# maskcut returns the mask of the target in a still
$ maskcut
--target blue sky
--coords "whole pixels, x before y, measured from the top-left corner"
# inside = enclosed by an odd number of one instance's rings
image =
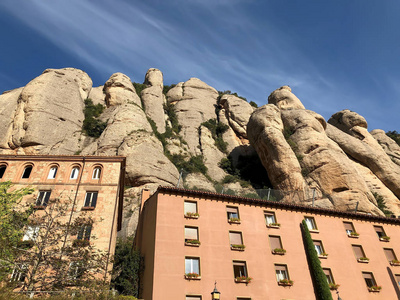
[[[144,0],[0,0],[0,92],[25,85],[48,68],[76,67],[87,72],[96,86],[102,85],[115,72],[123,72],[136,82],[143,82],[146,71],[150,68],[158,68],[164,73],[164,84],[171,84],[197,77],[218,90],[230,90],[260,105],[266,104],[268,95],[281,85],[290,85],[307,109],[314,110],[328,119],[334,113],[343,109],[349,109],[357,112],[366,118],[370,129],[400,130],[400,17],[400,0],[337,0],[333,1],[309,0]]]

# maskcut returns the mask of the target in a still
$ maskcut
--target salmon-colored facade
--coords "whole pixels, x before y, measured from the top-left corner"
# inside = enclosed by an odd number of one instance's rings
[[[149,197],[147,191],[143,195],[144,204],[141,212],[136,242],[145,260],[145,268],[142,280],[143,288],[142,298],[146,300],[159,300],[210,299],[215,280],[222,299],[246,300],[287,299],[307,300],[316,298],[308,264],[300,224],[307,217],[312,238],[320,253],[320,260],[325,273],[329,274],[331,283],[340,285],[337,290],[332,290],[333,299],[337,299],[338,290],[342,299],[360,300],[373,299],[400,299],[399,281],[400,277],[400,267],[396,261],[400,256],[400,219],[388,218],[273,202],[268,202],[254,199],[167,187],[160,187],[155,194]],[[200,244],[187,243],[194,231]],[[238,275],[253,278],[250,282],[237,282]],[[283,285],[277,281],[285,278],[293,281],[293,285]],[[232,248],[231,244],[238,244],[240,239],[245,248]],[[275,248],[283,248],[287,253],[272,253]],[[198,277],[187,278],[188,272],[198,273]],[[196,209],[195,213],[184,214],[187,209]],[[381,286],[377,292],[367,286]],[[234,216],[230,223],[227,218]],[[280,247],[276,246],[280,239]]]
[[[28,187],[35,189],[33,195],[24,196],[24,201],[33,205],[38,212],[48,208],[51,204],[53,199],[59,198],[61,202],[70,202],[69,209],[64,218],[65,220],[90,217],[94,221],[90,233],[90,242],[95,248],[109,253],[106,268],[110,270],[112,266],[111,259],[115,249],[117,233],[121,226],[125,165],[125,157],[77,156],[18,155],[0,155],[0,182],[11,181],[13,190]],[[70,236],[68,242],[77,237]]]

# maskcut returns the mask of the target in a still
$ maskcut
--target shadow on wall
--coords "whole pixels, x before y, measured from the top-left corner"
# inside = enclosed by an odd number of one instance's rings
[[[395,290],[396,291],[397,299],[400,299],[400,293],[399,284],[396,279],[392,271],[389,267],[387,267],[387,271],[389,275]]]

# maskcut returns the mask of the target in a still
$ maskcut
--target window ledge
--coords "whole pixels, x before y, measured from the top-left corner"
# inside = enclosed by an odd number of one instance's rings
[[[199,215],[186,215],[188,214],[184,215],[185,218],[190,219],[198,219],[199,217]]]
[[[309,232],[312,233],[319,233],[319,230],[317,229],[309,229]]]
[[[248,277],[246,278],[235,278],[235,283],[243,283],[247,284],[251,282],[252,278]]]
[[[374,289],[368,288],[369,293],[370,292],[374,292],[376,293],[380,292],[380,289]]]
[[[328,257],[328,255],[318,255],[318,258],[323,259],[327,259]]]
[[[390,262],[390,265],[393,266],[400,266],[400,262]]]
[[[83,211],[91,211],[95,209],[95,207],[89,206],[90,207],[85,206],[80,209]]]
[[[195,243],[185,242],[185,246],[198,247],[200,246],[200,243]]]
[[[231,224],[241,224],[241,221],[240,220],[236,221],[232,220],[228,220],[228,223]]]
[[[358,235],[354,236],[356,235],[349,235],[348,233],[348,237],[351,238],[357,239],[360,237]]]
[[[272,253],[272,254],[277,255],[281,255],[281,256],[286,254],[286,252],[278,252],[273,250]]]
[[[201,280],[201,276],[193,277],[195,276],[189,276],[185,275],[185,279],[188,280]]]
[[[287,282],[278,282],[278,285],[283,286],[293,286],[293,283]]]
[[[35,205],[34,204],[33,209],[40,210],[45,210],[46,208],[46,206],[42,205]]]
[[[84,247],[89,246],[90,242],[89,240],[81,240],[75,239],[73,242],[73,246],[76,247]]]
[[[356,260],[360,263],[369,263],[369,260],[366,260],[358,259]]]
[[[243,247],[236,247],[231,245],[231,250],[238,251],[244,252],[243,251],[246,249]]]
[[[268,228],[272,228],[279,229],[280,227],[280,225],[268,225],[267,223],[266,227]]]
[[[379,238],[380,241],[384,242],[388,242],[391,240],[389,239]]]

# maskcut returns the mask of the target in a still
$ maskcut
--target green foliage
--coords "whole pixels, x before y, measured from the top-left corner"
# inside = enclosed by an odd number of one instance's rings
[[[143,260],[140,254],[139,250],[134,250],[133,245],[133,237],[130,237],[126,239],[118,239],[114,256],[114,265],[113,272],[114,276],[111,284],[120,294],[125,295],[130,295],[138,297],[140,292],[140,276],[142,275],[144,267]]]
[[[101,104],[94,105],[91,99],[87,98],[84,102],[85,103],[84,114],[85,118],[83,122],[83,132],[87,135],[96,138],[100,137],[100,136],[106,127],[107,126],[107,122],[103,122],[98,119],[98,118],[101,114],[103,112],[104,108]]]
[[[310,271],[314,286],[314,290],[317,300],[333,300],[332,296],[326,276],[323,271],[321,264],[309,231],[305,221],[303,219],[301,229],[302,227],[303,239]]]
[[[16,250],[23,235],[23,230],[32,211],[31,207],[23,207],[21,201],[24,196],[32,193],[34,189],[26,188],[10,191],[12,186],[11,182],[1,182],[0,185],[0,281],[2,281],[12,269],[12,264],[8,264],[7,262],[13,262],[19,253]]]
[[[202,155],[194,156],[190,157],[188,161],[184,155],[176,154],[173,155],[170,155],[169,159],[171,160],[171,161],[177,168],[179,170],[183,169],[186,173],[201,173],[205,175],[207,175],[208,168],[204,165],[204,158]]]
[[[175,84],[171,84],[173,85],[164,85],[163,88],[163,94],[166,95],[170,89],[171,89],[177,85]]]
[[[202,123],[203,126],[209,129],[215,142],[215,144],[220,151],[226,153],[227,151],[227,145],[229,144],[224,141],[222,136],[224,132],[226,132],[229,128],[229,126],[219,122],[215,119],[211,119],[207,121]]]
[[[224,91],[218,91],[220,97],[221,96],[225,94],[232,95],[233,95],[245,101],[246,101],[248,100],[244,97],[240,96],[235,92],[231,92],[230,90],[226,90]]]
[[[222,183],[227,184],[237,182],[239,179],[235,176],[231,175],[227,175],[223,178]]]
[[[137,95],[141,98],[141,93],[144,89],[148,87],[146,84],[136,83],[137,82],[132,82],[133,85],[136,91]]]
[[[372,193],[376,200],[378,205],[378,208],[384,213],[386,217],[390,217],[392,214],[393,216],[393,212],[389,210],[388,209],[385,204],[384,197],[379,194],[375,192],[372,192]]]
[[[396,131],[388,131],[387,133],[386,131],[386,135],[393,139],[400,147],[400,133],[399,133]]]
[[[257,102],[256,104],[254,101],[250,101],[249,104],[254,107],[257,108],[258,108]]]
[[[170,103],[168,103],[164,105],[164,109],[168,116],[171,123],[172,131],[177,134],[181,131],[181,127],[182,127],[179,123],[174,109],[174,105]]]

